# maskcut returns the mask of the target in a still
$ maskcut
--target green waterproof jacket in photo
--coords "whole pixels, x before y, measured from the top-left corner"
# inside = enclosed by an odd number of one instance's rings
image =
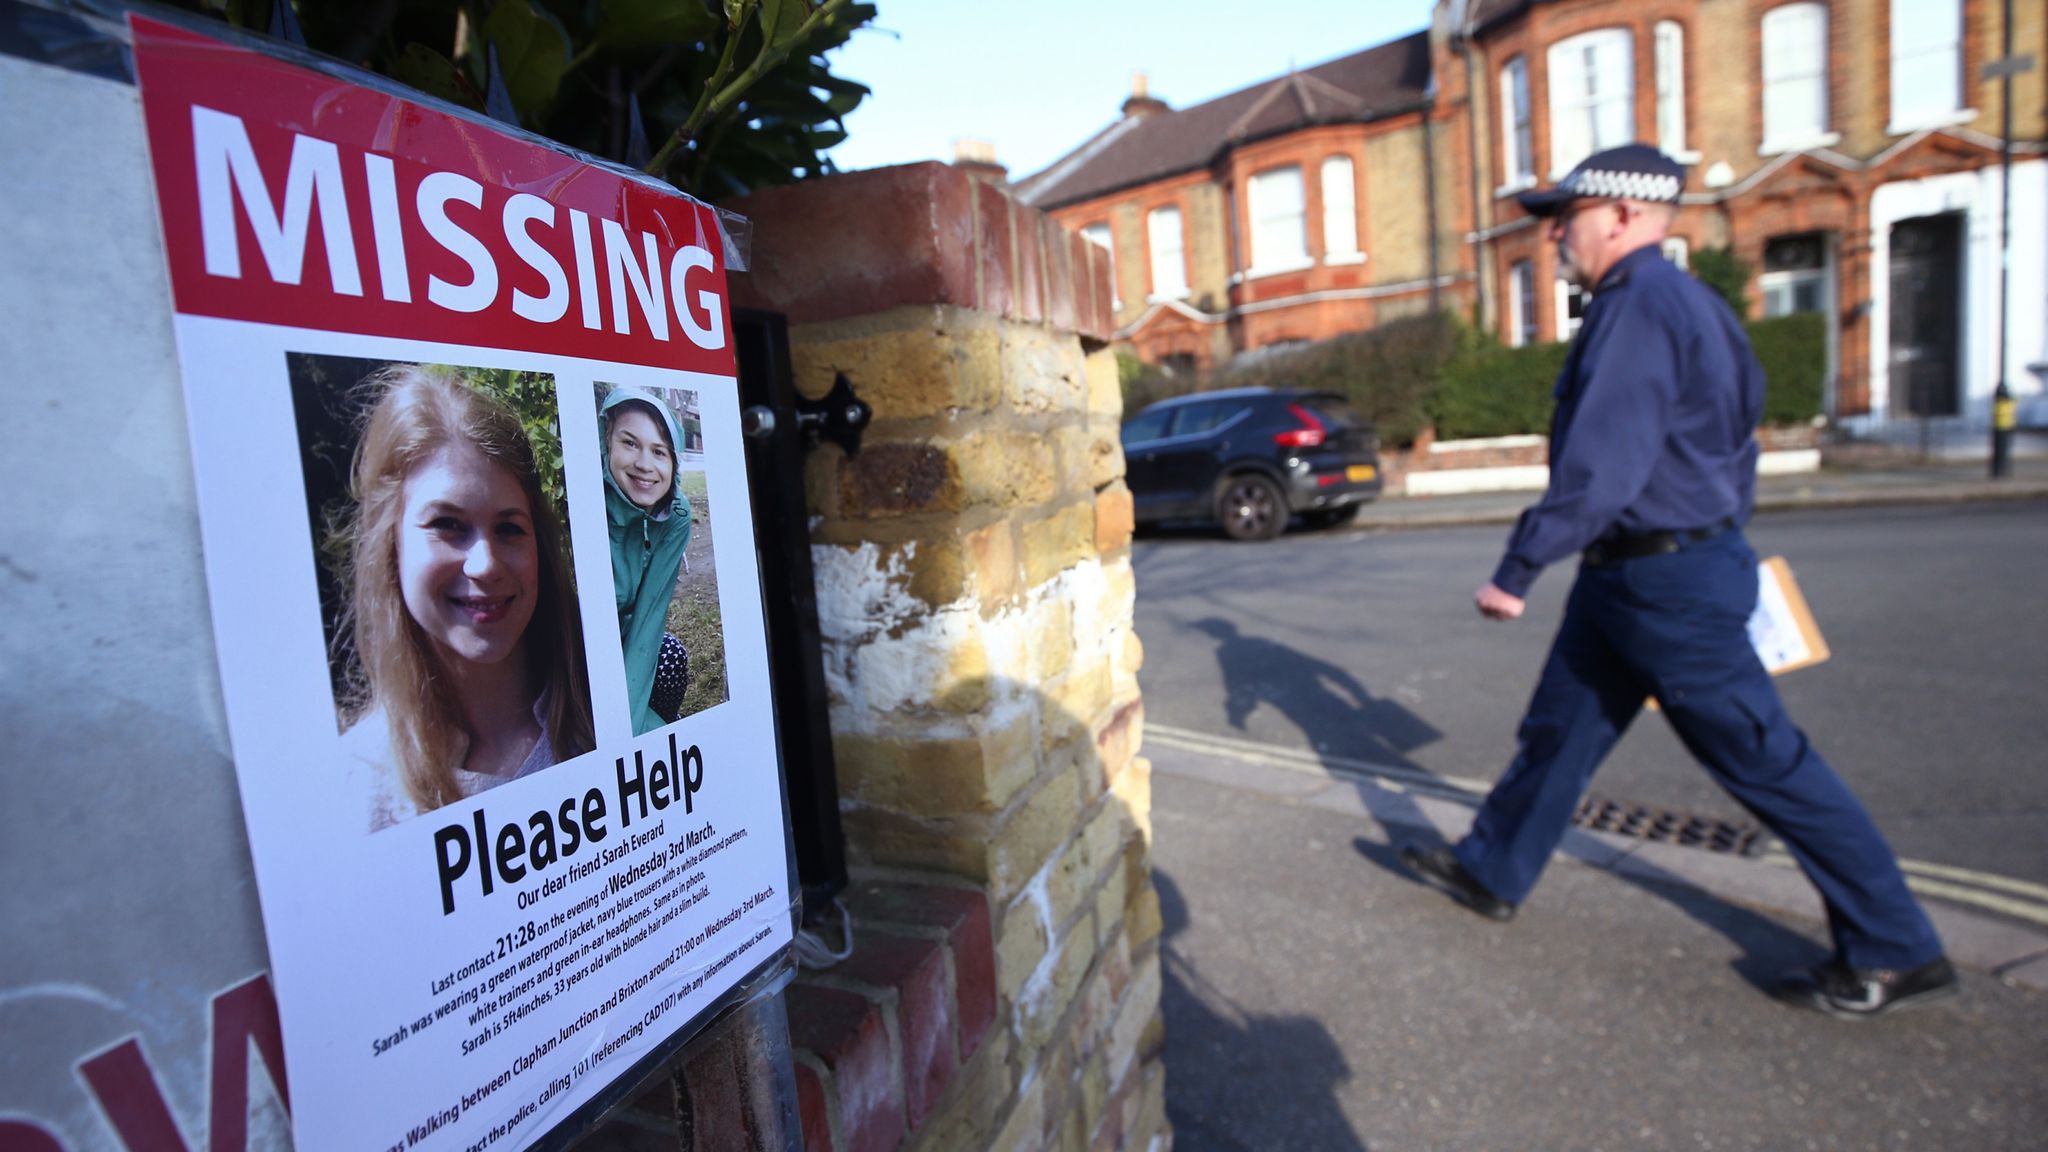
[[[620,387],[608,394],[601,409],[600,430],[611,560],[629,700],[636,734],[643,734],[665,723],[649,706],[669,607],[674,594],[693,523],[690,505],[680,492],[680,430],[668,407],[643,389]],[[649,406],[664,420],[678,465],[666,504],[651,511],[641,509],[626,496],[611,475],[607,446],[602,442],[613,408],[632,401]]]

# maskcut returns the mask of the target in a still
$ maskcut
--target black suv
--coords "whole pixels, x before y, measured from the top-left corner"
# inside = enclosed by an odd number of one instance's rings
[[[1232,539],[1267,540],[1280,535],[1295,512],[1311,527],[1325,527],[1349,518],[1360,504],[1374,500],[1382,490],[1376,434],[1340,394],[1292,389],[1247,388],[1182,396],[1153,404],[1122,424],[1127,479],[1139,524],[1179,518],[1215,519]]]

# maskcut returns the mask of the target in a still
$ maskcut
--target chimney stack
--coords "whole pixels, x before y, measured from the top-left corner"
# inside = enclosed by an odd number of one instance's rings
[[[1142,116],[1168,112],[1170,108],[1166,103],[1149,95],[1148,76],[1143,72],[1134,72],[1132,79],[1132,93],[1122,105],[1122,112],[1125,117]]]
[[[954,142],[955,158],[952,165],[967,174],[972,179],[992,184],[998,187],[1007,187],[1007,167],[997,161],[995,145],[990,141],[972,138],[956,138]]]

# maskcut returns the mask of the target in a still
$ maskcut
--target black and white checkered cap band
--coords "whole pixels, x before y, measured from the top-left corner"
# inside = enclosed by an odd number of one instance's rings
[[[1561,186],[1576,196],[1623,199],[1652,203],[1677,202],[1680,198],[1683,183],[1679,177],[1647,173],[1588,169],[1575,173]]]

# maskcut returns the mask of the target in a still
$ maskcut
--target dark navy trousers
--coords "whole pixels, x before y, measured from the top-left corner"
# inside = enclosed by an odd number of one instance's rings
[[[1908,969],[1942,955],[1940,939],[1906,886],[1894,855],[1865,809],[1789,718],[1746,633],[1758,593],[1757,558],[1739,531],[1729,531],[1676,552],[1581,569],[1568,600],[1565,617],[1522,726],[1519,755],[1488,797],[1456,853],[1462,865],[1497,897],[1520,904],[1561,840],[1596,769],[1653,693],[1684,745],[1742,805],[1778,836],[1819,890],[1826,904],[1837,957],[1858,968]]]

